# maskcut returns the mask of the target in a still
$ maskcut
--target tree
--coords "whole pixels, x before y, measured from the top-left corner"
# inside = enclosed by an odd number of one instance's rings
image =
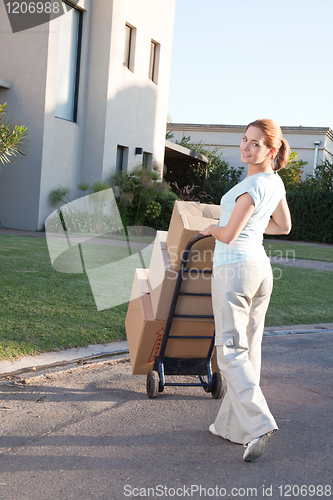
[[[23,151],[24,146],[26,142],[27,132],[28,130],[26,126],[22,125],[14,125],[10,122],[6,120],[7,107],[7,103],[1,104],[0,102],[0,161],[3,165],[10,162],[12,156],[25,155]]]
[[[284,183],[285,187],[287,191],[291,191],[297,188],[302,184],[302,180],[301,175],[303,172],[303,167],[309,163],[298,159],[298,154],[296,151],[292,151],[290,155],[289,160],[287,164],[284,168],[279,171],[279,175],[280,175]]]
[[[317,165],[313,175],[307,177],[307,178],[301,185],[302,189],[310,190],[314,191],[333,192],[333,163],[327,159]]]

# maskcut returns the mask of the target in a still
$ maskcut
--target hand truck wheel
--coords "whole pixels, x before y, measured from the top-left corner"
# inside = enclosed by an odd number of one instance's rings
[[[223,397],[225,393],[226,389],[226,384],[224,379],[220,371],[218,371],[213,373],[213,374],[212,397],[215,399],[219,399]]]
[[[152,399],[156,397],[159,391],[159,375],[157,371],[152,370],[148,372],[146,385],[147,393],[148,397]]]

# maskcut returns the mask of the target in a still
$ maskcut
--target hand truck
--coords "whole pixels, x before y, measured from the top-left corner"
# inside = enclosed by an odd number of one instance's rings
[[[211,361],[214,347],[215,331],[212,335],[192,336],[170,335],[171,326],[174,318],[181,317],[201,319],[206,318],[213,318],[213,315],[179,315],[175,313],[178,298],[180,295],[193,296],[211,296],[211,293],[201,293],[181,292],[181,287],[184,276],[190,272],[213,274],[211,270],[200,270],[187,268],[190,253],[192,248],[195,243],[209,236],[198,234],[189,241],[183,253],[182,259],[169,312],[165,330],[159,354],[155,359],[153,370],[148,372],[146,386],[148,398],[156,398],[158,392],[163,392],[165,386],[201,386],[206,392],[210,393],[214,399],[219,399],[224,395],[226,388],[226,384],[220,371],[212,373]],[[173,358],[165,356],[166,347],[169,339],[174,339],[174,338],[191,340],[196,339],[211,339],[210,346],[206,357],[200,358]],[[199,382],[184,383],[168,382],[165,381],[165,375],[181,375],[189,376],[198,375]]]

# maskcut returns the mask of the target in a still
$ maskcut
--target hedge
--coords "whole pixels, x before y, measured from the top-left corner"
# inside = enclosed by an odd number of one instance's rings
[[[333,244],[333,192],[324,190],[320,191],[304,190],[298,190],[287,192],[287,197],[292,219],[292,229],[289,235],[280,236],[281,239],[296,241],[300,241],[315,242]]]

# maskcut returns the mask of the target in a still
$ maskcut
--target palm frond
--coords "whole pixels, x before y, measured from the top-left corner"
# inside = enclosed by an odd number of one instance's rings
[[[7,111],[7,103],[1,104],[0,102],[0,161],[3,165],[10,162],[12,157],[20,155],[26,156],[24,149],[26,145],[28,129],[25,125],[14,125],[10,122],[7,122],[4,118]]]

